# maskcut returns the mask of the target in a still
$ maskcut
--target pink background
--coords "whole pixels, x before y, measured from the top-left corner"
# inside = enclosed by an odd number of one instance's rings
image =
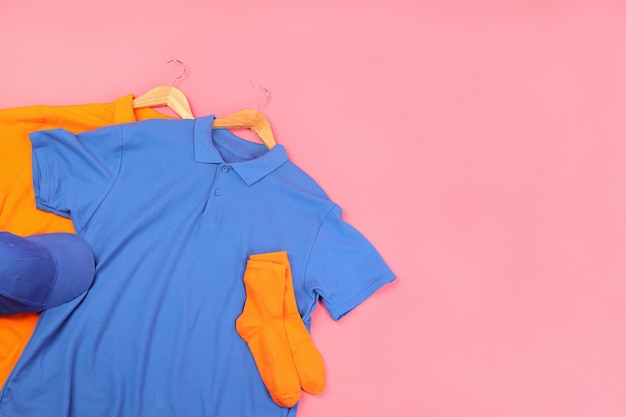
[[[334,323],[322,307],[314,313],[313,336],[327,363],[328,386],[320,396],[304,395],[298,416],[542,417],[565,416],[613,417],[626,415],[626,15],[626,4],[618,0],[500,2],[487,0],[295,1],[133,1],[25,0],[0,4],[0,107],[107,102],[130,92],[138,95],[157,85],[170,84],[180,69],[164,62],[174,57],[186,63],[187,76],[176,84],[187,94],[195,114],[224,116],[241,108],[255,108],[262,100],[262,91],[250,87],[260,82],[269,88],[273,98],[262,109],[293,160],[313,176],[344,209],[346,218],[372,241],[399,277],[338,323]]]

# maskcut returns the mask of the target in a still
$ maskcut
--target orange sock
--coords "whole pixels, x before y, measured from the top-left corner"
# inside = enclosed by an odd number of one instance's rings
[[[286,251],[276,252],[252,255],[250,259],[256,261],[264,261],[277,266],[285,267],[284,283],[283,317],[285,330],[291,353],[300,382],[300,386],[306,391],[313,394],[321,393],[326,383],[325,371],[321,354],[314,345],[297,308],[290,265]]]
[[[249,260],[244,275],[244,281],[246,292],[246,299],[242,314],[236,319],[236,328],[238,333],[247,343],[252,353],[263,381],[275,403],[283,407],[293,407],[299,399],[301,394],[299,378],[292,357],[283,322],[283,311],[286,267],[282,265]]]

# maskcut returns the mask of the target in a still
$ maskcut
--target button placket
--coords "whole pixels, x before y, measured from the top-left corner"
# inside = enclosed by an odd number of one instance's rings
[[[211,221],[216,222],[219,214],[219,209],[221,197],[223,195],[222,176],[230,171],[230,167],[227,165],[222,165],[217,168],[214,182],[213,182],[211,194],[206,204],[203,214],[204,218]]]
[[[217,196],[221,196],[222,194],[222,190],[220,187],[218,183],[221,177],[221,175],[218,175],[216,181],[215,185],[214,194]],[[221,168],[221,172],[225,174],[229,172],[230,170],[229,166],[227,165],[222,165]]]

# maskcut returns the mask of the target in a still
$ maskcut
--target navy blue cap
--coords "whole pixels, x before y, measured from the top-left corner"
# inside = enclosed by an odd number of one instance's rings
[[[26,312],[38,312],[68,302],[88,290],[93,281],[95,270],[95,262],[92,250],[86,241],[78,235],[67,233],[51,233],[22,237],[6,232],[0,232],[0,315],[5,315]]]

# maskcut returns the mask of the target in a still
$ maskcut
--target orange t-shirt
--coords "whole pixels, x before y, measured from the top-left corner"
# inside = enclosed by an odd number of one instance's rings
[[[23,236],[35,234],[57,232],[75,232],[70,220],[54,214],[36,209],[32,178],[31,145],[28,134],[36,130],[63,128],[73,133],[78,133],[113,124],[125,123],[152,118],[166,118],[169,117],[149,108],[141,109],[133,109],[132,103],[133,95],[127,95],[111,103],[62,106],[45,106],[41,105],[0,110],[0,231],[6,231]],[[30,338],[38,320],[39,313],[22,313],[8,316],[0,316],[0,386],[4,384]]]

